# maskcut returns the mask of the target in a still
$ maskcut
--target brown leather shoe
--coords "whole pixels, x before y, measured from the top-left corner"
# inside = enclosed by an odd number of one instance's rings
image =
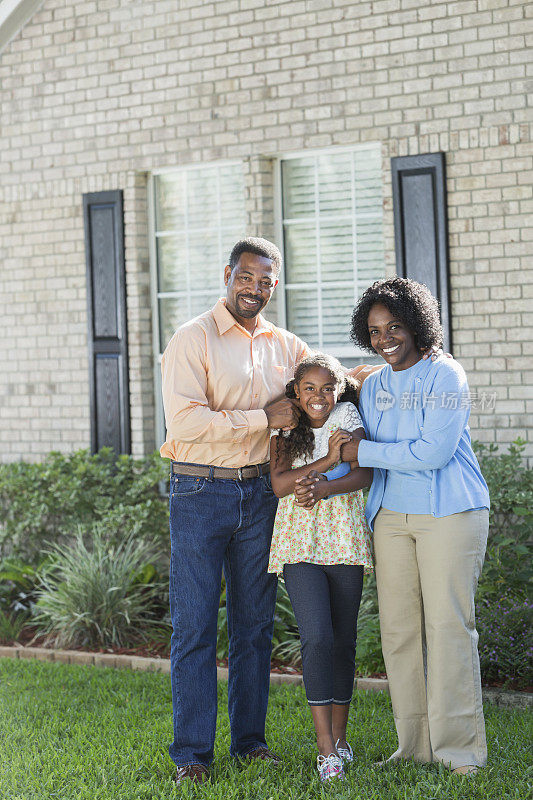
[[[209,773],[206,767],[199,763],[187,765],[178,768],[174,779],[177,785],[179,785],[187,780],[190,780],[195,783],[203,783],[209,779]]]
[[[247,753],[244,757],[245,760],[260,760],[268,762],[270,765],[275,766],[282,764],[282,759],[265,746],[260,746]]]

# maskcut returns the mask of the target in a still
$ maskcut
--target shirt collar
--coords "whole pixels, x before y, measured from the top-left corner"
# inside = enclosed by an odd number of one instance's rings
[[[212,309],[212,313],[220,336],[223,335],[234,326],[238,329],[246,333],[251,336],[251,334],[242,327],[227,309],[225,303],[225,298],[220,298]],[[255,336],[263,333],[267,334],[271,334],[274,326],[260,314],[257,316],[257,323],[253,335]]]

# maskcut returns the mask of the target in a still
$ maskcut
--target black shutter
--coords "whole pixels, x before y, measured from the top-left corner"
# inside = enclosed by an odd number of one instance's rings
[[[87,280],[88,316],[88,336],[90,379],[91,452],[96,452],[103,446],[112,447],[116,453],[130,453],[130,415],[129,398],[125,271],[122,190],[83,194]]]
[[[445,156],[443,152],[423,155],[391,158],[391,163],[397,273],[401,276],[411,278],[427,285],[439,301],[444,332],[444,349],[450,351],[452,346],[451,337],[449,283],[448,237],[446,195]]]

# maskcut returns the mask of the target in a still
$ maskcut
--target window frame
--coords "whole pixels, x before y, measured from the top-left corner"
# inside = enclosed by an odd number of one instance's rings
[[[278,314],[277,323],[280,327],[287,328],[287,290],[292,287],[313,288],[318,287],[319,313],[319,332],[322,326],[322,296],[321,267],[320,260],[317,266],[317,281],[290,285],[286,282],[283,201],[282,164],[284,161],[308,158],[318,159],[322,155],[335,155],[379,148],[381,155],[381,143],[377,141],[344,146],[334,146],[325,148],[301,150],[277,155],[274,160],[274,222],[275,238],[278,243],[283,254],[284,264],[276,291],[278,295]],[[370,356],[366,351],[352,344],[348,344],[335,347],[322,346],[321,351],[332,355],[341,360],[348,358],[359,359],[364,358],[367,362]],[[358,216],[352,213],[351,222],[355,253],[357,259],[357,239],[355,230]],[[358,299],[356,274],[357,263],[355,259],[354,268],[354,307]],[[347,281],[333,281],[326,285],[334,289],[337,285],[344,287]],[[318,231],[319,215],[315,214],[315,224]],[[383,199],[383,170],[381,169],[382,182],[381,186]],[[317,189],[315,164],[315,197]],[[321,242],[317,235],[318,248]],[[383,206],[381,220],[383,221]]]

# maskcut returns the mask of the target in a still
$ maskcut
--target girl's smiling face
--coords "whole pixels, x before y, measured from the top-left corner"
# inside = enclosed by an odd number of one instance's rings
[[[338,394],[338,386],[334,378],[328,370],[323,367],[310,367],[295,386],[295,392],[302,409],[307,415],[310,421],[310,425],[315,428],[322,427],[328,418],[337,400]]]
[[[421,359],[421,354],[416,346],[414,335],[385,305],[378,303],[371,307],[368,316],[368,328],[372,347],[391,366],[393,371],[399,371],[411,367]]]

